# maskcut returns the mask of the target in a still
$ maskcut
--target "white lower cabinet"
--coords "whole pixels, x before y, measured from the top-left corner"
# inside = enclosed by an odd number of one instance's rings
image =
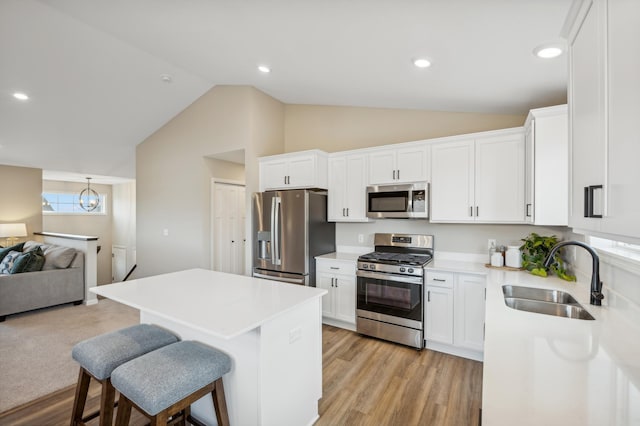
[[[472,359],[483,360],[484,334],[485,295],[486,278],[482,275],[435,271],[427,271],[425,294],[425,344],[426,348]]]
[[[356,262],[340,260],[318,258],[316,261],[316,286],[327,290],[329,292],[322,298],[322,308],[323,322],[328,324],[350,329],[355,330],[356,316]]]
[[[427,275],[427,280],[425,292],[425,340],[449,344],[453,344],[454,328],[454,311],[453,284],[454,278],[452,273],[429,272]]]
[[[482,352],[484,348],[484,329],[485,307],[485,298],[486,278],[480,275],[462,274],[456,274],[456,279],[454,295],[455,303],[454,309],[455,315],[454,324],[454,344],[459,347]]]

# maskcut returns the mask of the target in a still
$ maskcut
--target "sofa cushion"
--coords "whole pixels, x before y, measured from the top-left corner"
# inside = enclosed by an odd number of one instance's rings
[[[25,243],[23,242],[9,247],[3,248],[0,249],[0,263],[4,258],[4,257],[12,251],[15,251],[22,252]]]
[[[23,253],[19,251],[11,251],[6,254],[0,263],[0,274],[11,274],[14,264],[17,259]]]
[[[38,245],[36,248],[23,253],[15,260],[12,268],[10,272],[12,274],[20,273],[33,272],[42,270],[45,260],[44,254],[41,248]]]
[[[69,267],[76,255],[76,251],[74,248],[52,245],[44,249],[45,262],[44,265],[43,270],[60,269],[65,269]]]

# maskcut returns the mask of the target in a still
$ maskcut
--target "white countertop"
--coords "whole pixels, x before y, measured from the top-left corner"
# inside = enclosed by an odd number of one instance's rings
[[[183,271],[90,288],[90,291],[132,307],[163,317],[223,339],[230,339],[258,327],[273,318],[312,299],[321,297],[328,292],[323,289],[279,282],[201,269],[192,269]]]
[[[333,252],[327,254],[316,256],[315,259],[322,259],[342,261],[349,262],[357,262],[358,258],[361,255],[357,253],[345,252]]]
[[[636,425],[640,424],[640,323],[623,306],[624,302],[611,293],[604,301],[617,307],[597,307],[589,304],[589,280],[571,283],[552,277],[542,278],[523,272],[510,272],[487,269],[486,326],[483,377],[483,425]],[[559,289],[570,293],[595,317],[595,321],[563,318],[515,310],[505,306],[502,290],[502,284]]]

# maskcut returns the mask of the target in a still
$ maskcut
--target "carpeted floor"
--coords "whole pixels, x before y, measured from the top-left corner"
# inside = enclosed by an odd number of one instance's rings
[[[0,413],[75,383],[78,375],[78,365],[71,357],[71,350],[74,344],[87,338],[107,332],[139,323],[139,311],[107,299],[102,299],[98,304],[89,306],[80,306],[66,305],[7,317],[6,321],[0,323]]]

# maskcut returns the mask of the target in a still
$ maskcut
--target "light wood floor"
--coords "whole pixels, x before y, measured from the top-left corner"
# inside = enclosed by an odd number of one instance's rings
[[[482,363],[427,350],[418,351],[410,348],[362,336],[349,331],[329,326],[323,326],[323,396],[319,405],[320,418],[315,426],[363,425],[390,426],[432,425],[473,426],[478,425],[481,403]],[[17,408],[0,414],[0,425],[25,426],[65,425],[69,423],[75,387],[70,387]],[[86,410],[94,410],[98,407],[100,388],[92,384]],[[147,419],[133,411],[131,424],[136,426],[148,424]],[[95,419],[87,425],[97,425],[99,420]]]

